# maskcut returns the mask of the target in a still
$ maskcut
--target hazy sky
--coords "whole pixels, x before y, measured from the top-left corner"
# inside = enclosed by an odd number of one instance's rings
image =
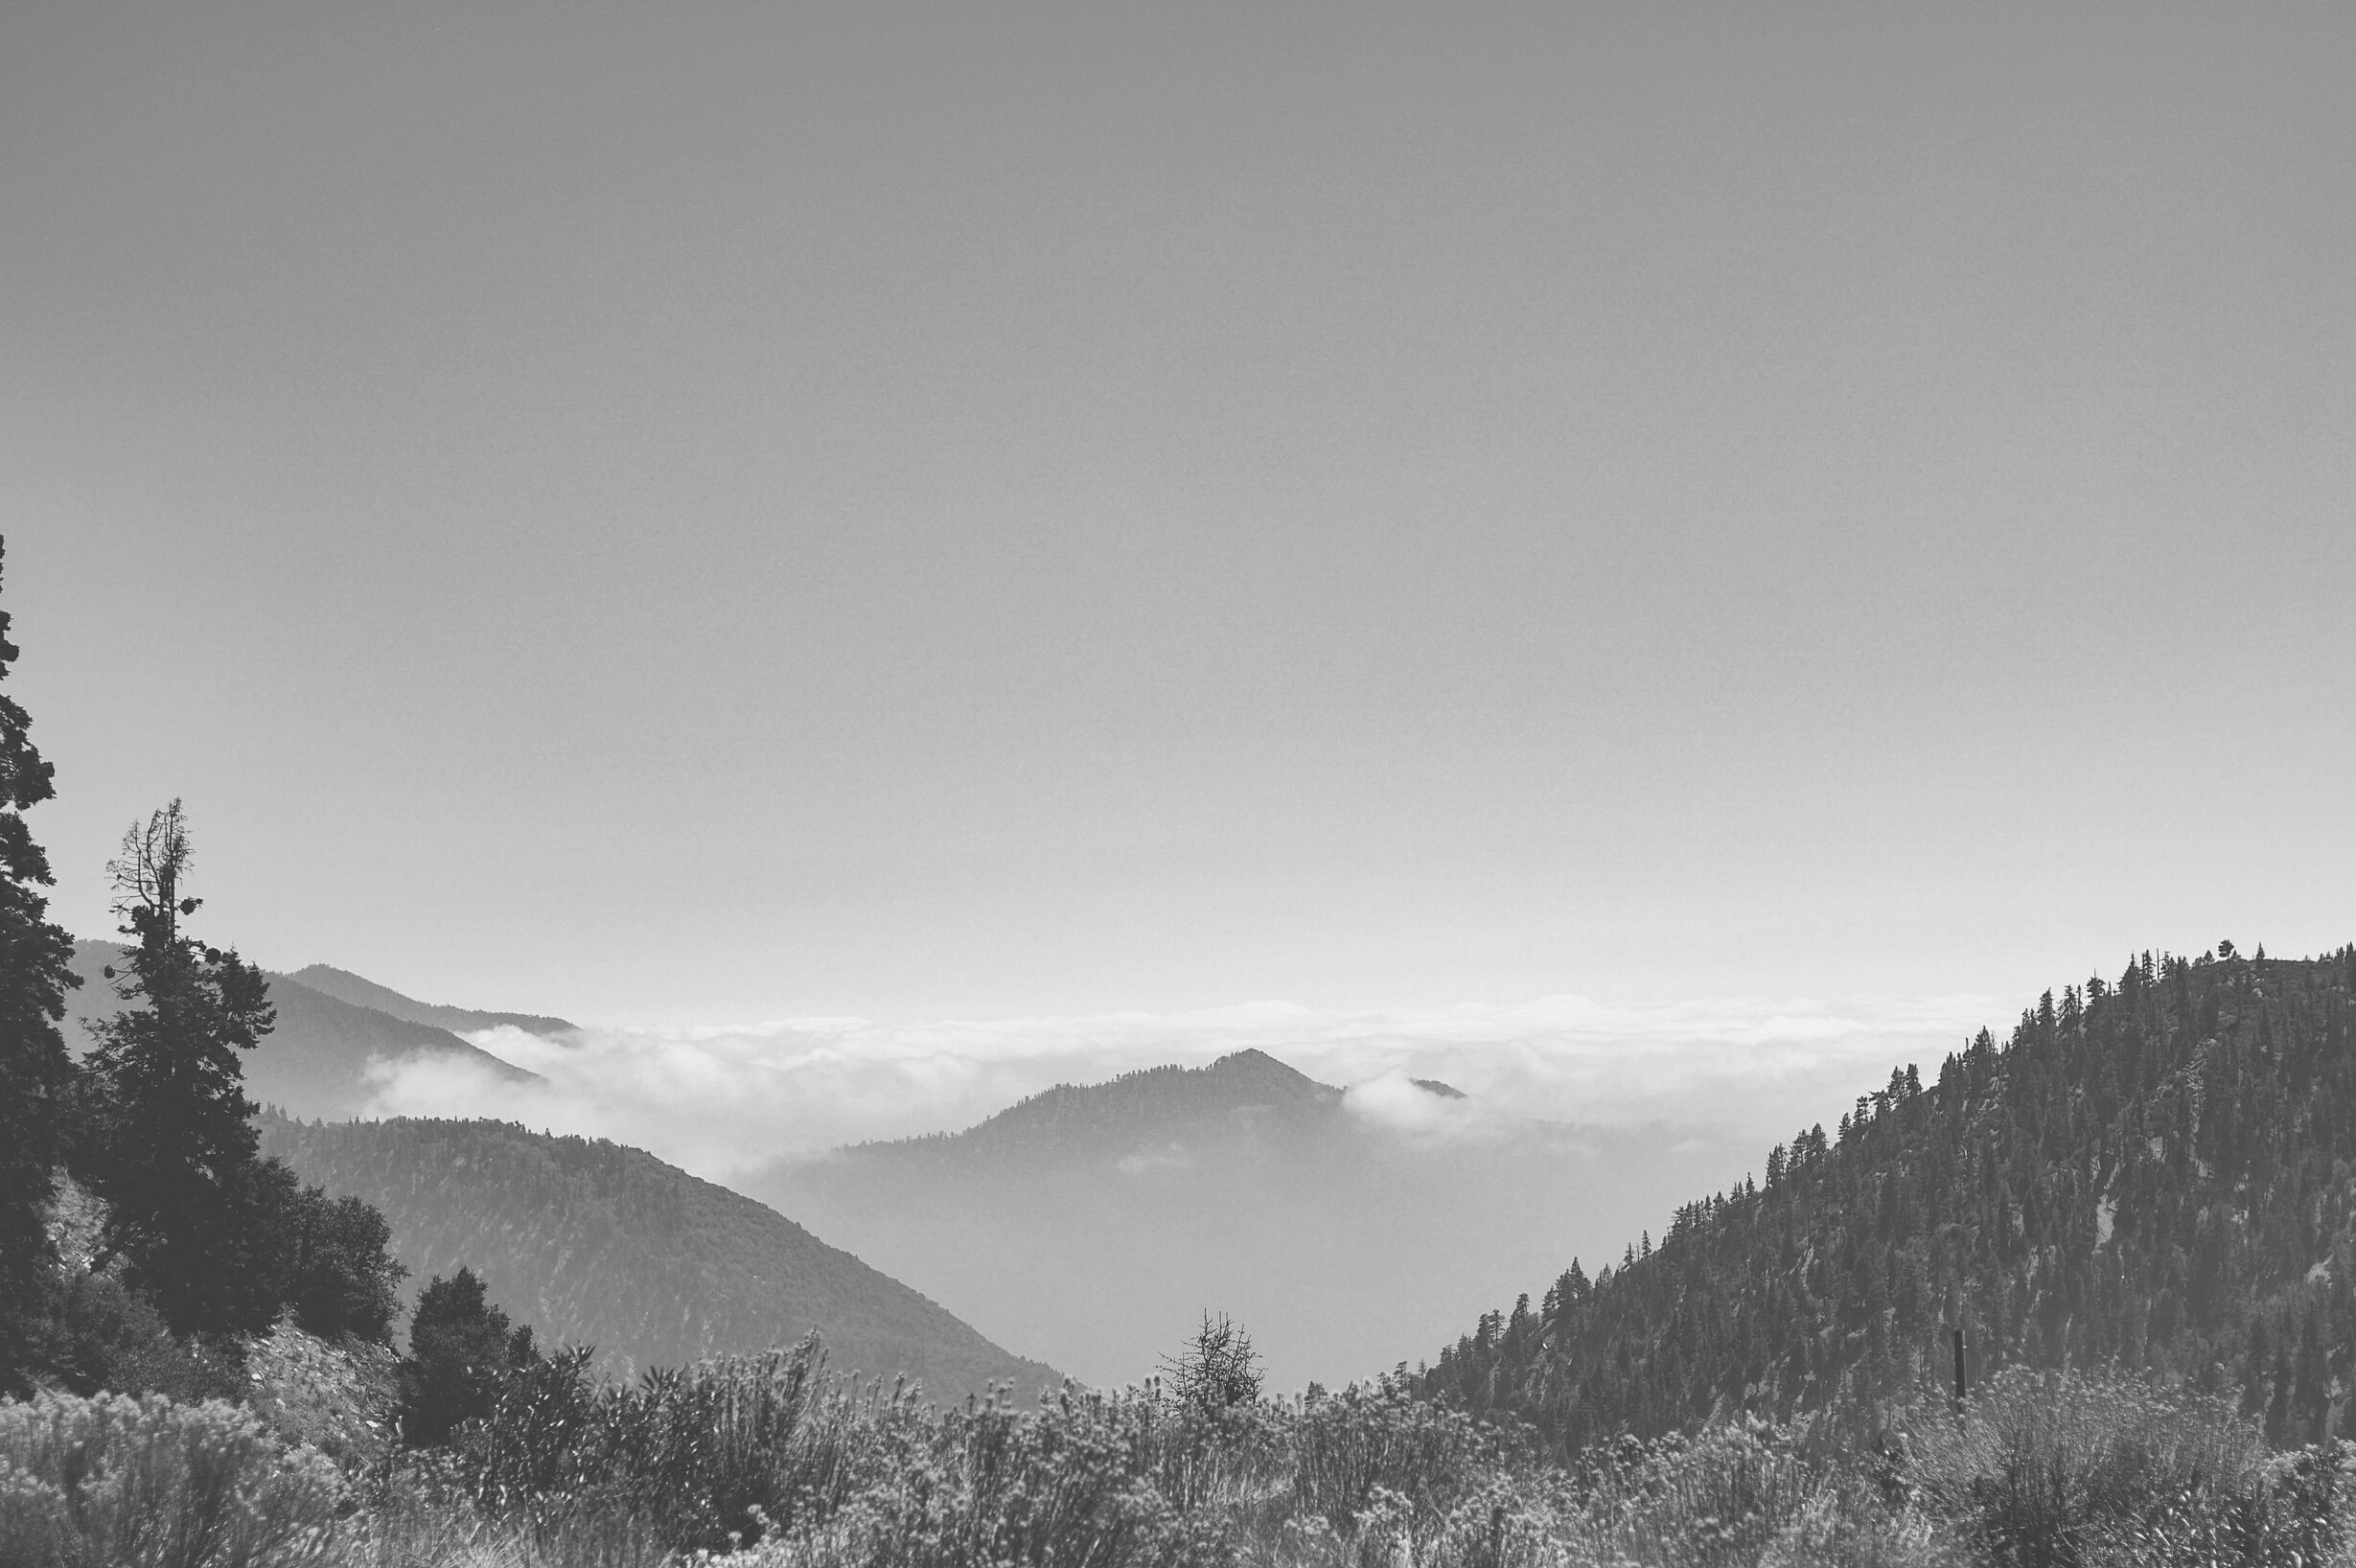
[[[61,793],[34,816],[74,930],[105,932],[103,865],[130,818],[178,794],[195,820],[204,931],[278,968],[330,960],[422,996],[647,1026],[833,1013],[888,1020],[1235,1005],[1424,1008],[1578,993],[1633,1006],[1706,997],[2027,996],[2148,946],[2318,949],[2356,937],[2356,7],[1171,5],[15,4],[0,12],[0,517],[25,701]]]

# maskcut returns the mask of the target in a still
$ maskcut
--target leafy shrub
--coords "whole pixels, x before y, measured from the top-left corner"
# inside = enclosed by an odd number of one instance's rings
[[[835,1424],[836,1486],[801,1491],[798,1510],[748,1553],[743,1568],[963,1568],[995,1565],[1167,1568],[1247,1562],[1276,1568],[1751,1568],[1765,1563],[1923,1568],[1955,1559],[1934,1522],[1899,1505],[1857,1471],[1782,1430],[1752,1424],[1618,1450],[1579,1475],[1544,1460],[1528,1434],[1481,1427],[1463,1415],[1380,1386],[1303,1399],[1207,1410],[1143,1394],[1061,1394],[1029,1413],[989,1400],[932,1413],[903,1399],[845,1403]]]
[[[1072,1568],[1193,1568],[1236,1560],[1237,1493],[1195,1487],[1196,1506],[1184,1508],[1168,1491],[1174,1458],[1181,1482],[1200,1482],[1182,1461],[1225,1452],[1198,1427],[1172,1418],[1159,1399],[1133,1393],[1051,1396],[1034,1411],[1021,1411],[998,1396],[930,1412],[903,1395],[838,1406],[855,1424],[838,1451],[852,1464],[848,1492],[834,1509],[806,1507],[765,1543],[753,1560],[769,1568],[980,1568],[983,1565],[1068,1565]],[[1221,1429],[1249,1441],[1247,1427]]]
[[[273,1159],[265,1168],[286,1173],[267,1209],[268,1249],[276,1260],[276,1295],[305,1331],[329,1340],[348,1333],[380,1345],[389,1344],[398,1308],[398,1285],[407,1269],[390,1256],[391,1227],[381,1212],[358,1197],[329,1198],[321,1187],[299,1188],[288,1168]]]
[[[46,1392],[28,1403],[0,1403],[0,1562],[11,1568],[270,1568],[314,1561],[326,1553],[343,1490],[333,1467],[314,1455],[279,1451],[250,1414],[219,1402],[181,1406],[161,1395],[101,1395],[88,1399]]]
[[[913,1393],[861,1392],[826,1379],[823,1353],[814,1336],[794,1349],[711,1360],[682,1371],[653,1371],[635,1387],[597,1386],[589,1375],[589,1351],[574,1348],[507,1377],[486,1416],[459,1432],[452,1460],[471,1498],[502,1516],[545,1509],[552,1500],[593,1501],[609,1513],[657,1525],[681,1547],[718,1549],[759,1537],[768,1525],[841,1505],[853,1467],[851,1447],[867,1456],[892,1442],[895,1424],[913,1418]]]
[[[1453,1505],[1458,1495],[1478,1484],[1497,1464],[1500,1428],[1478,1424],[1462,1411],[1412,1397],[1403,1388],[1388,1383],[1306,1397],[1288,1424],[1289,1496],[1296,1510],[1319,1515],[1336,1532],[1345,1532],[1381,1497],[1394,1500],[1385,1506],[1432,1514]]]
[[[592,1500],[558,1496],[499,1513],[478,1507],[466,1493],[446,1451],[427,1449],[372,1476],[365,1503],[338,1533],[334,1568],[677,1568],[677,1556],[654,1532]]]
[[[158,1309],[111,1273],[81,1276],[60,1288],[51,1361],[59,1379],[78,1393],[161,1394],[182,1403],[237,1398],[243,1389],[243,1370],[234,1345],[174,1337]]]
[[[1566,1468],[1525,1431],[1481,1422],[1389,1385],[1214,1407],[1141,1391],[1054,1394],[1030,1410],[990,1397],[935,1410],[910,1390],[830,1380],[814,1339],[794,1349],[651,1374],[630,1389],[595,1384],[586,1352],[571,1350],[507,1375],[487,1414],[459,1429],[450,1449],[412,1455],[408,1503],[367,1510],[346,1568],[653,1568],[663,1553],[712,1552],[729,1568],[1952,1568],[1973,1564],[2146,1568],[2190,1563],[2287,1565],[2339,1561],[2343,1460],[2323,1450],[2275,1457],[2221,1403],[2096,1377],[1997,1378],[1960,1427],[1940,1411],[1915,1412],[1890,1450],[1846,1447],[1842,1428],[1740,1420],[1650,1442],[1625,1441]]]
[[[1649,1443],[1628,1442],[1591,1463],[1580,1481],[1575,1511],[1584,1560],[1680,1568],[1732,1568],[1756,1564],[1931,1564],[1955,1559],[1953,1548],[1932,1522],[1904,1509],[1875,1482],[1865,1456],[1822,1444],[1807,1427],[1780,1428],[1751,1418],[1710,1426],[1693,1438],[1674,1436]]]
[[[2226,1400],[2109,1374],[2042,1374],[2015,1368],[1993,1377],[1960,1420],[1941,1415],[1918,1416],[1909,1434],[1906,1473],[1929,1508],[1966,1528],[1994,1558],[2026,1568],[2079,1564],[2098,1556],[2114,1559],[2192,1560],[2186,1542],[2229,1553],[2220,1562],[2284,1562],[2292,1549],[2312,1562],[2329,1535],[2334,1467],[2327,1462],[2299,1463],[2271,1454],[2261,1433]]]
[[[2341,1516],[2346,1444],[2272,1457],[2251,1485],[2236,1493],[2187,1491],[2157,1498],[2141,1510],[2094,1521],[2085,1533],[2080,1560],[2090,1568],[2175,1568],[2178,1564],[2242,1565],[2252,1568],[2345,1561],[2346,1521]]]

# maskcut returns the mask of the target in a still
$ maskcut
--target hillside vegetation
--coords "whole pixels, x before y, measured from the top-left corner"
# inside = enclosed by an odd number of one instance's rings
[[[814,1330],[824,1334],[840,1364],[887,1376],[904,1374],[947,1396],[1007,1381],[1028,1392],[1059,1380],[1051,1369],[1006,1353],[941,1307],[758,1203],[681,1171],[635,1149],[576,1137],[551,1137],[501,1122],[408,1119],[321,1124],[265,1115],[261,1145],[309,1181],[374,1204],[391,1224],[393,1250],[416,1284],[470,1265],[513,1315],[533,1326],[542,1343],[595,1346],[602,1366],[618,1372],[793,1344]]]
[[[0,1405],[0,1555],[23,1568],[149,1562],[186,1568],[642,1568],[707,1562],[729,1568],[2346,1568],[2351,1508],[2341,1454],[2275,1455],[2224,1402],[2108,1378],[1999,1379],[1960,1422],[1935,1408],[1906,1411],[1877,1450],[1845,1447],[1820,1431],[1742,1422],[1595,1454],[1576,1469],[1554,1464],[1518,1433],[1383,1386],[1293,1399],[1202,1403],[1137,1390],[928,1405],[894,1390],[827,1378],[814,1343],[789,1351],[708,1363],[630,1388],[592,1385],[570,1356],[520,1372],[448,1454],[338,1473],[309,1451],[283,1452],[247,1412],[105,1395]]]
[[[1420,1390],[1476,1411],[1525,1418],[1565,1450],[1627,1430],[1649,1436],[1744,1410],[1781,1419],[1832,1407],[1861,1417],[1879,1399],[1946,1380],[1952,1329],[1963,1327],[1978,1372],[2005,1364],[2129,1368],[2238,1402],[2276,1442],[2309,1442],[2343,1433],[2356,1371],[2356,948],[2299,962],[2240,956],[2224,944],[2199,958],[2138,957],[2113,983],[2098,978],[2040,1002],[2000,1047],[1985,1030],[1927,1081],[1907,1067],[1827,1132],[1816,1126],[1768,1156],[1764,1180],[1682,1208],[1659,1245],[1588,1276],[1575,1263],[1533,1304],[1486,1315],[1419,1376]]]

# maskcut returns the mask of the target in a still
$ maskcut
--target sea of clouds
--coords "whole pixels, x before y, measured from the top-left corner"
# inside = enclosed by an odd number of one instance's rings
[[[959,1129],[1057,1083],[1090,1083],[1166,1062],[1196,1067],[1241,1049],[1259,1049],[1320,1080],[1348,1088],[1352,1112],[1420,1141],[1494,1136],[1502,1124],[1537,1119],[1591,1125],[1669,1124],[1756,1138],[1762,1149],[1812,1122],[1833,1123],[1855,1096],[1882,1086],[1894,1067],[1917,1061],[1927,1075],[1976,1027],[2002,1021],[1990,998],[1708,1001],[1634,1007],[1558,995],[1514,1004],[1468,1003],[1438,1009],[1320,1010],[1278,1002],[1164,1014],[1123,1013],[889,1024],[851,1018],[803,1018],[747,1025],[628,1030],[590,1028],[559,1040],[503,1027],[468,1036],[477,1047],[540,1077],[520,1084],[447,1058],[374,1063],[372,1115],[487,1117],[635,1144],[716,1182],[848,1142]],[[1467,1100],[1442,1099],[1413,1086],[1413,1078],[1439,1079],[1467,1092]]]

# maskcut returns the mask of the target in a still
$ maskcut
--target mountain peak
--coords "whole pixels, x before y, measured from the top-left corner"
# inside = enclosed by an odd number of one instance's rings
[[[1026,1098],[960,1132],[860,1147],[879,1153],[889,1150],[932,1157],[953,1148],[1036,1151],[1119,1145],[1123,1151],[1142,1139],[1197,1138],[1287,1125],[1302,1129],[1324,1125],[1340,1113],[1344,1091],[1312,1078],[1262,1050],[1246,1048],[1196,1069],[1171,1064],[1135,1071],[1092,1085],[1060,1084]]]
[[[1192,1071],[1232,1078],[1279,1083],[1296,1087],[1305,1086],[1312,1090],[1328,1088],[1291,1066],[1257,1048],[1247,1048],[1217,1058],[1206,1068]]]

